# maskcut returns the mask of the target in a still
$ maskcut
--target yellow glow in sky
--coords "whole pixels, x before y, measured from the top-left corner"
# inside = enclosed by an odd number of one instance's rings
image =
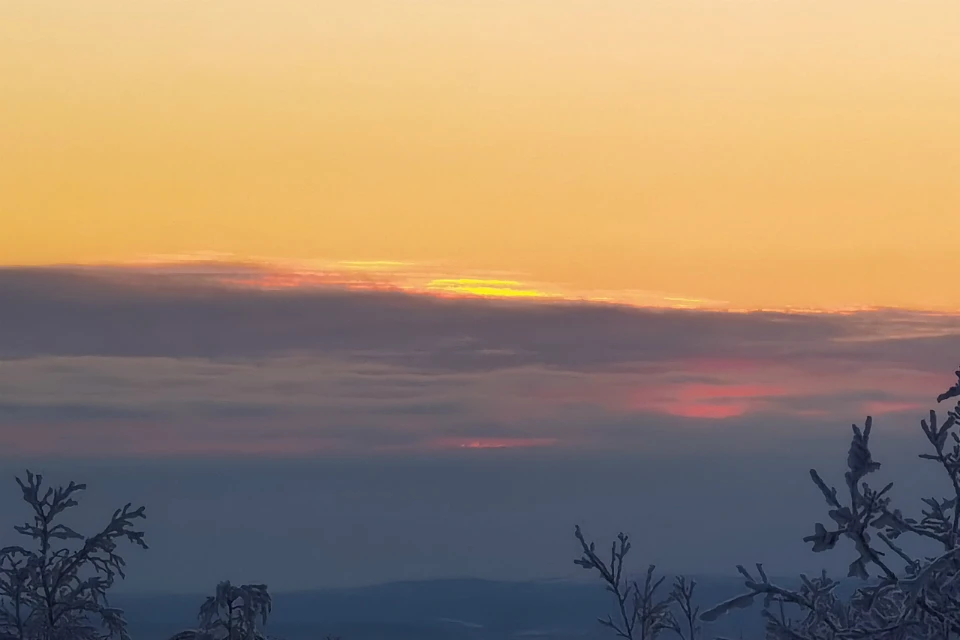
[[[519,281],[504,281],[461,278],[456,279],[437,279],[430,281],[427,285],[426,290],[431,293],[469,295],[481,297],[529,298],[549,298],[550,294],[533,289],[527,288]]]
[[[152,255],[203,251],[294,260],[441,262],[469,271],[500,270],[576,290],[656,290],[680,297],[723,300],[737,307],[885,305],[960,309],[960,287],[951,282],[960,267],[960,4],[953,0],[673,0],[664,3],[627,0],[206,0],[66,0],[57,3],[7,2],[0,9],[0,264],[128,261]]]

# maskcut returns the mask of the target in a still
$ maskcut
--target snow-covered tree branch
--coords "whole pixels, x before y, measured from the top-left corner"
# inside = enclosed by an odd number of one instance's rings
[[[119,543],[126,542],[145,549],[144,533],[137,528],[138,521],[145,518],[144,507],[133,508],[128,504],[114,512],[106,526],[88,538],[60,521],[63,515],[78,505],[77,497],[87,486],[71,482],[65,487],[43,487],[43,477],[27,471],[25,478],[16,478],[24,499],[32,512],[32,519],[14,528],[27,541],[0,549],[0,637],[9,640],[104,640],[108,638],[129,639],[122,611],[109,606],[107,593],[117,578],[124,578],[125,559],[117,552]]]
[[[863,583],[847,599],[837,594],[839,582],[822,575],[814,580],[802,575],[802,586],[794,591],[771,583],[758,564],[756,577],[741,566],[746,592],[701,613],[701,620],[712,621],[734,608],[750,606],[756,599],[762,599],[768,638],[779,640],[830,640],[852,638],[873,638],[879,640],[949,640],[960,636],[960,443],[956,427],[960,419],[960,404],[940,419],[933,409],[919,425],[931,451],[919,457],[934,462],[946,476],[951,494],[944,498],[923,498],[919,516],[909,516],[891,503],[892,481],[877,490],[865,479],[880,470],[881,464],[873,459],[870,448],[873,420],[868,416],[862,429],[854,424],[842,490],[827,484],[816,470],[809,471],[813,482],[825,499],[831,524],[815,523],[813,534],[804,538],[816,553],[834,550],[845,539],[856,553],[846,575]],[[930,549],[923,555],[910,554],[898,540],[910,536]],[[955,372],[959,382],[937,398],[939,403],[960,395],[960,371]]]

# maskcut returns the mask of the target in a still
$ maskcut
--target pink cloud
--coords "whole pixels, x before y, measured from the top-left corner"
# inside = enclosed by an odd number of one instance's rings
[[[724,419],[741,416],[746,414],[750,408],[749,404],[745,403],[723,404],[724,405],[698,403],[700,404],[677,405],[664,408],[664,413],[680,417],[708,419]]]
[[[553,438],[442,438],[431,441],[431,448],[438,449],[508,449],[521,448],[548,447],[558,443],[557,439]]]
[[[653,385],[633,394],[630,405],[632,409],[683,417],[711,419],[722,419],[740,416],[764,408],[764,401],[787,395],[787,391],[783,386],[764,384],[724,384],[681,383],[677,384]]]

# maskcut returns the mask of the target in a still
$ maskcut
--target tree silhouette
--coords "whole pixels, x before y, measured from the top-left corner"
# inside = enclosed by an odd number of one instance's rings
[[[0,548],[0,638],[7,640],[102,640],[113,637],[129,640],[126,623],[121,610],[109,606],[107,593],[117,578],[124,578],[125,561],[117,551],[118,543],[125,541],[145,549],[144,533],[135,527],[136,521],[145,518],[143,506],[133,510],[130,504],[116,510],[105,527],[90,537],[84,536],[60,521],[63,515],[78,505],[77,496],[87,485],[71,482],[65,487],[43,488],[43,477],[27,470],[25,479],[17,478],[24,500],[32,511],[32,519],[14,528],[17,533],[27,538],[27,543]]]
[[[700,628],[697,622],[698,607],[694,603],[695,581],[680,577],[676,578],[670,591],[663,597],[658,597],[657,593],[664,581],[663,577],[655,578],[655,565],[648,566],[642,588],[639,582],[630,579],[624,574],[625,558],[632,547],[628,535],[621,532],[611,546],[609,561],[605,561],[597,554],[595,542],[587,542],[578,525],[575,529],[575,536],[581,546],[582,555],[574,563],[599,575],[606,588],[614,597],[616,605],[616,615],[598,619],[599,623],[625,640],[654,640],[667,631],[673,632],[683,640],[696,640],[700,635]]]
[[[261,625],[266,625],[268,617],[272,609],[272,600],[265,584],[249,584],[234,586],[228,580],[217,584],[215,595],[208,597],[202,605],[198,617],[199,625],[196,629],[186,630],[175,635],[172,640],[264,640],[266,636],[261,629]]]
[[[734,608],[748,607],[761,597],[768,638],[779,640],[828,640],[852,638],[873,638],[879,640],[947,640],[960,637],[960,453],[960,436],[956,428],[960,420],[960,403],[941,422],[933,409],[919,426],[932,451],[919,456],[936,464],[946,475],[953,494],[945,498],[921,498],[924,505],[918,517],[907,516],[890,501],[891,482],[876,490],[864,478],[881,470],[870,449],[873,421],[868,416],[862,429],[855,424],[846,462],[845,485],[842,492],[826,483],[815,469],[810,471],[811,479],[826,501],[831,525],[816,522],[813,534],[804,538],[816,553],[832,550],[844,539],[851,543],[856,553],[846,575],[863,583],[846,599],[836,593],[839,583],[823,573],[818,577],[801,576],[802,586],[795,591],[773,584],[757,564],[756,575],[739,566],[747,591],[700,614],[703,621],[711,621]],[[909,537],[929,549],[923,556],[908,553],[898,541],[902,537]],[[956,371],[958,383],[937,398],[938,403],[960,395],[960,370]]]

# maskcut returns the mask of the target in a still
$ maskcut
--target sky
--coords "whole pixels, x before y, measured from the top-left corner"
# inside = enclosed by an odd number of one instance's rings
[[[677,571],[724,572],[758,559],[785,573],[832,561],[808,554],[799,540],[823,514],[805,473],[814,463],[841,475],[850,425],[872,414],[883,427],[880,447],[894,469],[910,469],[920,448],[918,422],[952,380],[960,354],[959,252],[960,88],[960,5],[951,0],[749,1],[411,0],[227,1],[0,3],[0,465],[7,476],[26,466],[90,483],[89,504],[107,514],[115,502],[147,503],[152,550],[131,560],[130,590],[197,590],[224,578],[263,580],[281,590],[436,577],[544,578],[573,576],[574,523],[607,536],[629,529],[648,558]],[[17,496],[12,480],[0,499],[5,525]]]
[[[0,262],[10,264],[87,263],[206,251],[279,259],[442,261],[464,270],[504,270],[578,289],[648,289],[749,307],[877,305],[960,309],[960,292],[947,279],[960,263],[952,244],[957,232],[960,86],[951,80],[960,64],[960,7],[951,0],[748,1],[514,0],[174,1],[70,0],[54,4],[13,2],[0,7],[1,192]]]

